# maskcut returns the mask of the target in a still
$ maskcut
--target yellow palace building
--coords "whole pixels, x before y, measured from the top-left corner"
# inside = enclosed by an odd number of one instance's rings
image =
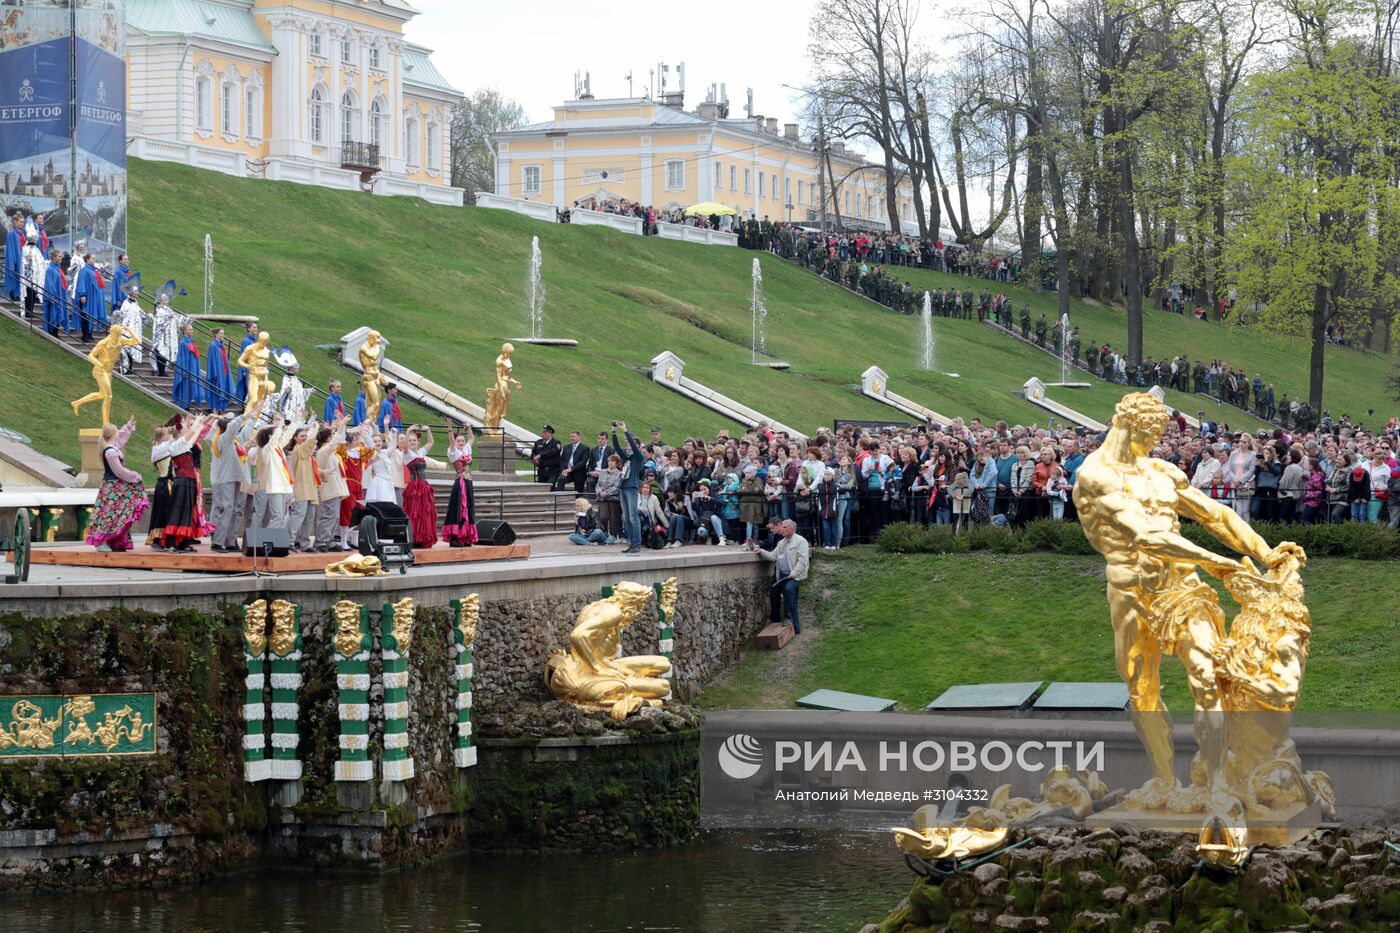
[[[386,194],[416,195],[438,203],[462,204],[462,190],[450,186],[449,129],[453,104],[462,96],[433,66],[429,50],[405,41],[402,27],[418,13],[404,0],[126,0],[129,154],[144,158],[180,162],[223,172]]]
[[[682,94],[672,93],[660,101],[644,98],[593,99],[585,95],[555,107],[553,119],[493,135],[496,195],[545,202],[564,209],[589,198],[603,203],[624,200],[666,210],[712,200],[733,207],[741,215],[807,224],[820,219],[823,188],[817,173],[820,161],[811,140],[801,140],[796,123],[779,127],[776,118],[723,116],[720,103],[705,101],[692,112],[684,111]],[[889,230],[882,168],[833,142],[830,153],[835,199],[827,201],[829,221],[837,209],[845,226]],[[912,187],[906,178],[898,186],[896,231],[918,233],[912,210]],[[829,200],[833,190],[830,178],[824,193]]]

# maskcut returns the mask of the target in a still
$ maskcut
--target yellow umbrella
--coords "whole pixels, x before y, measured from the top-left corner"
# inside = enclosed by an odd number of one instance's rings
[[[733,215],[737,215],[737,211],[729,206],[716,202],[701,202],[687,208],[684,212],[686,216]]]

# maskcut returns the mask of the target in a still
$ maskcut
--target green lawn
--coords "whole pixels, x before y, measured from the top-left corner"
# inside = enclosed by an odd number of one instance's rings
[[[803,589],[804,633],[779,652],[747,650],[736,668],[705,690],[698,705],[713,708],[792,708],[795,699],[815,689],[828,688],[897,699],[901,708],[919,710],[953,684],[1028,680],[1117,681],[1106,601],[1102,558],[1095,556],[962,554],[958,555],[895,555],[860,548],[814,557],[814,571]],[[1303,572],[1314,631],[1300,708],[1313,711],[1394,710],[1400,686],[1400,663],[1390,649],[1400,637],[1400,619],[1386,609],[1400,593],[1400,582],[1387,563],[1317,558]],[[1172,659],[1163,666],[1166,700],[1173,711],[1192,708],[1180,664]],[[1238,609],[1222,592],[1228,617]]]
[[[501,210],[431,206],[420,201],[231,177],[181,166],[132,160],[129,234],[133,264],[150,283],[174,278],[188,290],[184,308],[202,306],[203,238],[212,233],[216,258],[215,310],[258,314],[277,345],[290,344],[303,364],[303,378],[317,384],[349,376],[332,355],[341,335],[363,324],[374,326],[391,342],[391,356],[471,399],[482,402],[499,344],[527,331],[526,293],[531,236],[540,237],[548,295],[545,334],[580,340],[577,350],[517,345],[516,372],[524,387],[515,393],[510,418],[532,429],[548,422],[590,433],[621,417],[635,426],[664,425],[668,437],[713,433],[733,424],[645,378],[648,360],[666,348],[682,356],[690,376],[805,432],[840,418],[884,420],[901,416],[857,393],[860,372],[873,363],[888,371],[892,389],[950,415],[1043,424],[1048,415],[1016,395],[1029,376],[1058,380],[1057,361],[977,323],[936,319],[936,373],[919,371],[919,320],[887,311],[788,262],[764,254],[632,236],[597,227],[544,224]],[[34,436],[39,449],[73,463],[78,458],[74,423],[64,401],[88,391],[88,367],[20,335],[0,342],[0,368],[14,386],[40,385],[28,375],[41,372],[53,395],[31,392],[13,427]],[[769,355],[792,364],[788,373],[750,364],[751,264],[757,254],[764,267]],[[1088,390],[1053,390],[1053,397],[1105,421],[1122,390],[1098,383]],[[1357,367],[1348,377],[1334,372],[1335,385],[1379,387],[1375,359],[1349,352]],[[1172,392],[1167,402],[1191,411],[1201,408],[1237,427],[1257,427],[1253,420]],[[135,405],[143,436],[160,414],[117,387],[117,410]]]
[[[1163,312],[1148,301],[1143,311],[1144,355],[1169,360],[1178,354],[1207,363],[1214,359],[1244,367],[1251,381],[1256,373],[1275,386],[1276,396],[1308,395],[1310,344],[1305,338],[1282,335],[1261,326],[1240,327],[1230,321],[1223,324],[1197,321],[1194,317]],[[1379,424],[1400,409],[1383,387],[1396,361],[1393,355],[1329,346],[1326,351],[1324,403],[1337,417],[1346,412],[1371,424]],[[972,280],[962,276],[902,267],[885,267],[920,291],[950,288],[999,291],[1013,298],[1017,322],[1022,304],[1030,304],[1032,323],[1043,311],[1051,324],[1057,318],[1057,295],[1052,292],[1033,292],[1018,285]],[[1072,298],[1070,314],[1072,324],[1079,327],[1084,345],[1108,343],[1121,349],[1127,346],[1126,314],[1120,306],[1100,306]],[[1376,417],[1365,415],[1368,408],[1376,409]],[[1004,342],[1015,342],[1000,334]]]

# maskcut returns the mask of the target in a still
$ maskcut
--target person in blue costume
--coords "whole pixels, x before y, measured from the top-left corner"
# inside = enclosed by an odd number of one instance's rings
[[[229,367],[227,347],[224,342],[224,328],[216,328],[213,333],[213,338],[209,346],[206,367],[206,386],[208,394],[208,403],[211,410],[222,411],[234,407],[241,407],[242,399],[236,399],[234,395],[234,381]]]
[[[4,256],[3,290],[5,297],[14,302],[21,300],[21,290],[22,256],[25,243],[23,228],[23,219],[21,213],[15,212],[6,231],[6,242]]]
[[[330,423],[345,413],[345,406],[341,390],[341,384],[339,380],[332,379],[328,384],[328,392],[323,411],[323,422]]]
[[[109,285],[108,306],[114,310],[122,304],[127,296],[126,285],[133,277],[129,262],[128,254],[123,252],[118,257],[116,267],[112,274]]]
[[[353,427],[357,427],[368,420],[367,411],[367,403],[365,394],[362,389],[357,396],[353,409],[351,422]]]
[[[52,335],[57,336],[61,330],[71,331],[70,311],[68,305],[68,285],[63,269],[63,256],[57,248],[50,252],[50,262],[45,276],[43,302],[43,313],[46,331]]]
[[[186,410],[203,405],[205,401],[203,389],[203,368],[200,362],[200,352],[194,338],[192,324],[186,323],[182,329],[172,387],[172,398],[177,405]]]
[[[75,297],[82,337],[85,342],[91,342],[93,330],[104,331],[107,327],[108,318],[106,305],[107,293],[101,276],[95,265],[93,255],[89,253],[84,256],[84,264],[78,275],[76,286]]]

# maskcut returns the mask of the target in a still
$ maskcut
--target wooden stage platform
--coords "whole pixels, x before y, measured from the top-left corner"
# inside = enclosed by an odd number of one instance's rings
[[[238,574],[257,572],[267,574],[313,573],[323,572],[326,566],[352,556],[354,552],[308,553],[293,553],[283,557],[249,557],[239,553],[220,553],[211,551],[203,544],[192,554],[153,550],[143,545],[126,552],[99,552],[88,546],[35,546],[31,549],[31,564],[37,564],[177,572],[187,571]],[[452,547],[440,542],[431,549],[414,549],[415,566],[428,565],[472,564],[491,561],[523,559],[531,556],[530,545]],[[397,569],[390,567],[388,572],[397,576]]]

